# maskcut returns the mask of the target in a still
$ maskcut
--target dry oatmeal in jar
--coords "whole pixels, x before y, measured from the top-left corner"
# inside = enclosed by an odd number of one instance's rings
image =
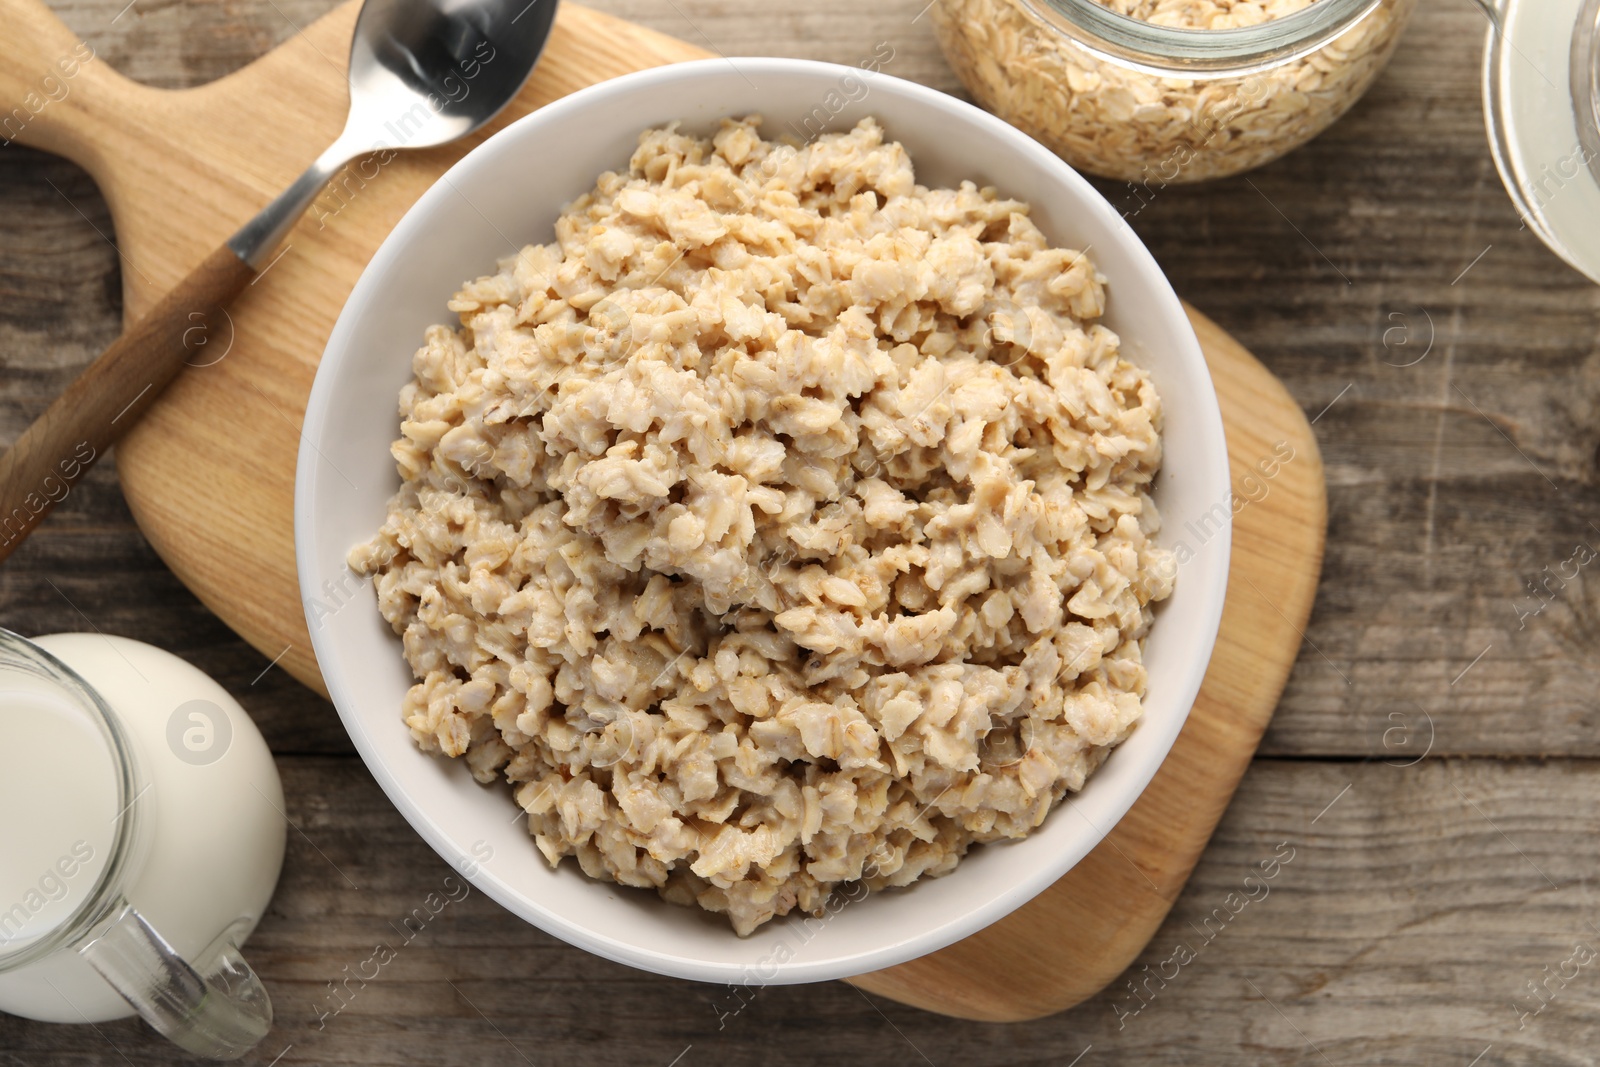
[[[1415,0],[937,0],[932,14],[945,55],[977,102],[1023,130],[1085,172],[1157,187],[1232,175],[1270,162],[1322,132],[1360,98],[1381,71],[1415,5]]]

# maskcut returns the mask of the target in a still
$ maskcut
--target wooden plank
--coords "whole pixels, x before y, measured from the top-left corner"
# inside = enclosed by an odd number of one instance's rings
[[[1262,908],[1250,905],[1153,1006],[1118,1034],[1109,1000],[1033,1023],[996,1027],[949,1020],[875,1001],[937,1064],[1068,1063],[1088,1043],[1092,1064],[1324,1063],[1243,980],[1251,979],[1336,1062],[1464,1067],[1493,1042],[1477,1065],[1591,1063],[1597,1000],[1585,976],[1520,1032],[1506,996],[1564,959],[1586,912],[1579,880],[1592,866],[1593,765],[1583,761],[1448,764],[1459,785],[1563,888],[1545,891],[1499,835],[1466,830],[1469,808],[1446,809],[1449,781],[1382,765],[1387,714],[1414,699],[1432,709],[1450,752],[1596,755],[1596,593],[1587,580],[1514,637],[1516,616],[1491,617],[1594,514],[1592,457],[1600,432],[1593,375],[1600,297],[1518,227],[1486,161],[1477,81],[1483,22],[1467,3],[1426,0],[1392,67],[1354,113],[1305,149],[1250,177],[1356,284],[1346,285],[1244,179],[1177,191],[1131,220],[1184,293],[1262,357],[1313,416],[1354,380],[1355,385],[1316,425],[1328,467],[1332,532],[1311,639],[1350,676],[1349,687],[1308,644],[1263,749],[1283,755],[1376,757],[1366,765],[1258,759],[1166,927],[1201,920],[1281,838],[1276,813],[1319,811],[1356,773],[1365,776],[1315,827],[1340,831],[1316,866],[1293,861]],[[353,758],[282,759],[300,825],[371,806],[382,814],[363,873],[403,885],[351,933],[333,874],[297,834],[273,924],[288,922],[269,968],[285,1040],[306,1041],[282,1062],[352,1064],[521,1062],[440,978],[451,978],[504,1029],[538,1062],[629,1063],[700,1063],[923,1062],[859,994],[841,985],[765,991],[719,1033],[708,989],[640,976],[566,948],[502,916],[473,942],[439,948],[387,976],[411,989],[390,1014],[340,1016],[351,1029],[317,1031],[307,1001],[349,961],[322,952],[402,914],[445,868],[394,814]],[[156,641],[200,663],[246,703],[278,753],[349,751],[329,708],[274,668],[251,685],[268,662],[196,602],[143,542],[107,469],[75,494],[0,574],[0,623],[28,633],[96,627]],[[0,436],[4,441],[119,328],[116,255],[77,211],[109,233],[105,205],[82,170],[13,145],[0,150]],[[113,23],[126,0],[65,0],[56,8],[117,67],[161,86],[193,85],[240,65],[292,33],[279,9],[302,25],[331,5],[321,0],[144,1]],[[721,49],[849,60],[870,41],[893,39],[900,59],[938,75],[942,67],[916,0],[778,10],[752,0],[597,0],[597,6],[688,38],[683,12]],[[122,1065],[125,1060],[94,1031],[0,1018],[0,1065]],[[1457,347],[1446,379],[1441,346],[1413,369],[1384,366],[1386,315],[1426,302]],[[1454,380],[1568,492],[1561,494],[1477,443],[1500,438],[1466,404],[1440,402]],[[475,951],[497,940],[514,956],[503,1002],[480,996]],[[169,1051],[134,1023],[100,1028],[139,1066],[171,1063]],[[1473,216],[1494,222],[1475,249],[1463,240]],[[1436,521],[1431,565],[1423,550],[1430,492]],[[1491,240],[1496,247],[1455,288],[1448,284]],[[1453,688],[1448,683],[1491,640],[1497,646]],[[1165,959],[1161,932],[1137,967]],[[1436,479],[1433,436],[1446,417]],[[906,30],[874,37],[893,14]]]
[[[1061,1016],[1000,1027],[929,1015],[836,983],[746,991],[743,1011],[728,989],[645,975],[591,956],[530,927],[475,892],[446,906],[406,943],[404,922],[430,893],[462,895],[447,866],[419,840],[354,760],[281,759],[293,832],[279,895],[248,951],[277,1000],[275,1030],[251,1062],[289,1067],[312,1065],[523,1063],[643,1064],[663,1067],[692,1045],[679,1064],[786,1065],[851,1062],[948,1064],[1066,1064],[1092,1044],[1081,1064],[1215,1067],[1216,1063],[1347,1064],[1465,1067],[1488,1048],[1477,1066],[1589,1064],[1600,1013],[1595,962],[1564,985],[1553,979],[1545,1011],[1519,1019],[1537,1003],[1525,984],[1558,974],[1578,943],[1600,952],[1590,892],[1592,812],[1600,803],[1600,765],[1432,761],[1413,767],[1258,762],[1178,904],[1130,974],[1162,973],[1138,998],[1123,984]],[[99,1027],[30,1026],[0,1017],[0,1046],[22,1063],[122,1063],[108,1039],[137,1067],[170,1063],[168,1048],[134,1021]],[[396,960],[337,1000],[328,986],[359,970],[380,942],[395,949]],[[1182,943],[1195,953],[1186,965],[1167,964]]]
[[[1600,516],[1590,494],[1600,436],[1600,366],[1593,358],[1600,322],[1596,291],[1521,230],[1486,156],[1476,82],[1483,21],[1460,4],[1424,4],[1393,65],[1354,113],[1303,150],[1246,178],[1169,191],[1131,219],[1183,293],[1260,356],[1313,416],[1340,398],[1315,425],[1329,454],[1332,541],[1319,607],[1306,634],[1329,659],[1306,648],[1262,751],[1275,754],[1380,754],[1388,712],[1421,706],[1440,723],[1439,752],[1600,753],[1600,587],[1584,578],[1520,630],[1527,581],[1563,562]],[[722,49],[849,60],[864,44],[889,39],[896,49],[894,71],[952,87],[918,3],[894,1],[857,14],[839,0],[811,15],[782,14],[774,27],[751,3],[661,5],[652,0],[613,0],[615,12]],[[320,0],[239,3],[231,17],[204,3],[156,7],[145,0],[113,24],[121,5],[104,0],[75,0],[59,9],[111,62],[171,86],[194,83],[184,64],[231,70],[330,6]],[[95,279],[114,269],[112,252],[78,214],[79,207],[109,235],[100,201],[81,177],[57,182],[69,202],[35,176],[0,258],[51,241],[50,257],[12,259],[12,277]],[[0,291],[16,310],[0,319],[6,337],[70,366],[79,366],[99,344],[74,349],[46,327],[67,320],[76,331],[93,321],[81,297],[50,304],[50,293],[14,282]],[[1413,340],[1425,345],[1430,315],[1434,344],[1426,360],[1407,368],[1420,349],[1390,352],[1396,315],[1403,316]],[[13,146],[0,151],[0,165],[39,158]],[[1455,287],[1449,284],[1491,242],[1495,247]],[[1491,644],[1488,654],[1457,685],[1449,683]],[[1128,197],[1115,183],[1099,183],[1115,204]],[[1544,481],[1517,449],[1546,471],[1559,490]],[[1560,383],[1558,403],[1546,399],[1550,382]],[[1319,249],[1355,284],[1345,285]]]
[[[1476,77],[1483,22],[1456,4],[1424,4],[1391,69],[1353,114],[1298,153],[1246,178],[1170,191],[1131,219],[1183,293],[1258,354],[1313,416],[1339,398],[1317,423],[1330,473],[1331,544],[1318,608],[1306,635],[1328,658],[1305,648],[1262,751],[1274,754],[1380,754],[1388,712],[1423,707],[1440,725],[1439,752],[1600,755],[1600,587],[1584,578],[1520,630],[1517,612],[1527,581],[1564,560],[1600,517],[1591,493],[1600,434],[1600,365],[1593,357],[1600,321],[1596,292],[1519,227],[1485,153]],[[103,205],[84,178],[14,146],[0,150],[0,164],[36,176],[13,183],[0,253],[10,283],[0,288],[1,325],[17,359],[79,367],[113,330],[103,280],[96,283],[100,342],[75,348],[71,332],[54,339],[50,323],[91,324],[83,279],[103,279],[116,258],[77,209],[108,234]],[[139,69],[148,50],[163,56],[165,84],[188,84],[183,56],[204,52],[208,70],[243,63],[255,42],[271,43],[295,32],[271,3],[244,3],[228,35],[208,4],[167,6],[110,22],[122,5],[75,0],[62,13],[112,61]],[[892,40],[905,72],[919,75],[942,64],[919,4],[896,2],[855,17],[841,7],[769,35],[762,51],[848,59],[863,41]],[[722,49],[759,32],[763,16],[747,3],[679,6]],[[652,0],[619,0],[610,7],[666,31],[695,35],[682,14]],[[1430,314],[1434,344],[1426,360],[1406,368],[1419,349],[1390,353],[1383,343],[1403,315],[1414,340],[1425,342]],[[21,280],[72,277],[76,297],[22,284]],[[276,3],[300,26],[326,3]],[[1495,247],[1455,287],[1449,284],[1491,242]],[[1355,284],[1346,285],[1315,249],[1321,248]],[[1459,683],[1449,684],[1488,646],[1494,646]],[[1516,449],[1523,450],[1560,489],[1545,482]],[[36,175],[54,174],[66,200]],[[315,731],[321,712],[310,711],[301,728]],[[1127,191],[1100,183],[1115,204]],[[1311,239],[1302,240],[1273,204]],[[1484,241],[1469,248],[1469,225]]]

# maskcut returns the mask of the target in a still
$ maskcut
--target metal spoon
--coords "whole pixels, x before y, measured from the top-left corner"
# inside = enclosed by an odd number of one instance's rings
[[[552,29],[558,0],[365,0],[354,31],[349,64],[350,106],[344,131],[298,180],[190,273],[150,313],[132,325],[38,417],[0,459],[0,561],[6,558],[102,453],[139,418],[205,340],[224,307],[246,287],[331,178],[348,163],[373,151],[440,146],[479,129],[515,97],[531,72]]]

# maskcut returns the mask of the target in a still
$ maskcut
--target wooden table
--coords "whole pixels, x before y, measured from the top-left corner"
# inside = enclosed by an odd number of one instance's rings
[[[1600,963],[1560,979],[1578,946],[1600,946],[1600,909],[1591,898],[1600,787],[1600,593],[1591,572],[1549,580],[1542,612],[1529,592],[1586,544],[1600,548],[1600,290],[1564,266],[1520,225],[1487,154],[1478,88],[1484,21],[1466,0],[1425,0],[1392,68],[1350,116],[1310,146],[1246,178],[1163,192],[1132,220],[1184,295],[1230,330],[1281,376],[1315,421],[1327,465],[1331,520],[1324,584],[1301,657],[1265,745],[1188,889],[1130,978],[1165,961],[1282,841],[1294,854],[1269,893],[1232,917],[1174,978],[1137,998],[1123,985],[1062,1016],[1007,1027],[932,1017],[838,984],[761,990],[735,1015],[727,990],[639,974],[565,946],[475,894],[441,915],[339,1014],[318,1022],[329,983],[357,964],[450,872],[392,809],[355,755],[331,709],[230,633],[173,578],[133,526],[109,466],[100,466],[0,573],[0,624],[27,634],[91,628],[148,639],[188,657],[241,697],[277,753],[295,828],[278,896],[249,949],[277,1002],[278,1026],[250,1062],[288,1064],[804,1064],[828,1062],[967,1064],[1398,1064],[1448,1067],[1595,1063]],[[119,330],[121,269],[105,207],[89,178],[69,164],[11,145],[0,152],[0,439],[8,440]],[[729,54],[785,54],[850,62],[889,41],[890,72],[956,91],[917,0],[821,0],[789,11],[754,0],[604,0],[598,6]],[[194,85],[233,70],[325,11],[324,0],[79,0],[55,6],[111,65],[155,85]],[[139,1022],[61,1028],[0,1017],[0,1064],[169,1064],[173,1054]]]

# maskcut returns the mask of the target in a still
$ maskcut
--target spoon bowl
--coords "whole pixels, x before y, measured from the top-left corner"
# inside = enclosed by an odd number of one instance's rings
[[[369,0],[362,9],[352,43],[349,73],[351,88],[350,126],[362,135],[395,124],[407,147],[426,147],[446,143],[472,132],[494,117],[521,89],[550,31],[556,8],[555,0],[514,0],[502,3],[467,2],[418,4],[415,0]]]

